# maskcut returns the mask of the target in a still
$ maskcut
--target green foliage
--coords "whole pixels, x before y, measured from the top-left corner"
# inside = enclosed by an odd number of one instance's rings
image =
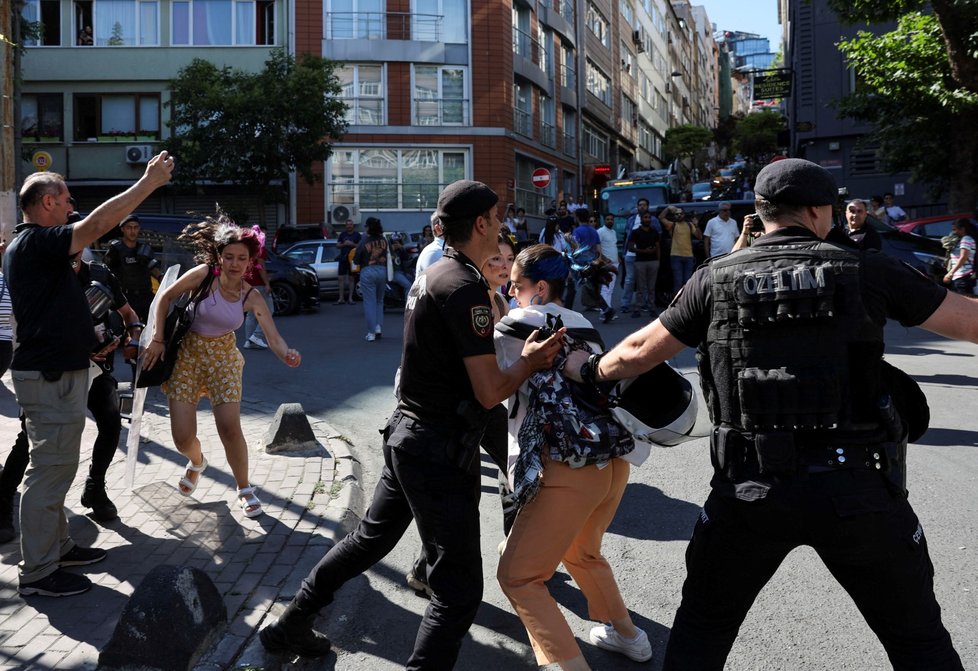
[[[196,59],[180,71],[170,83],[171,137],[163,146],[177,157],[179,168],[174,178],[178,184],[191,185],[206,180],[239,184],[264,201],[274,202],[284,200],[288,174],[295,169],[310,185],[320,178],[313,169],[332,154],[332,142],[345,132],[345,104],[337,98],[341,88],[333,72],[333,64],[319,57],[304,55],[298,62],[282,50],[275,50],[259,73],[248,73],[228,67],[219,68],[208,61]]]
[[[107,45],[112,46],[122,46],[125,44],[121,22],[116,21],[113,25],[111,35],[107,41]]]
[[[881,155],[889,171],[909,170],[914,179],[928,183],[934,196],[949,188],[953,198],[964,197],[963,207],[973,207],[976,187],[972,184],[976,166],[975,148],[978,141],[978,89],[967,85],[955,74],[968,74],[954,66],[944,30],[937,15],[911,12],[900,17],[895,30],[878,36],[861,30],[854,38],[840,43],[840,49],[856,73],[858,89],[837,103],[842,115],[873,124],[875,129],[867,139],[879,143]],[[897,5],[904,7],[915,4],[908,1],[886,3],[865,1],[853,3],[854,9],[864,5]]]
[[[708,129],[688,124],[666,130],[663,147],[666,154],[670,159],[691,157],[704,148],[713,140],[713,133]]]
[[[759,159],[765,155],[775,152],[778,148],[777,140],[779,132],[783,129],[784,123],[780,113],[768,110],[749,113],[737,122],[733,132],[734,149],[748,158]]]

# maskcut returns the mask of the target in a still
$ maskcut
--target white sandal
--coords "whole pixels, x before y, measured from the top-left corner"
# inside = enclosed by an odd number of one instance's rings
[[[201,478],[203,472],[206,468],[208,464],[207,459],[202,457],[202,463],[195,466],[191,461],[186,468],[186,470],[198,474],[196,481],[192,481],[185,475],[180,480],[178,490],[183,496],[189,496],[194,493]]]
[[[255,494],[255,487],[250,485],[246,487],[238,489],[238,502],[243,511],[244,515],[248,518],[253,518],[257,517],[263,513],[262,504]]]

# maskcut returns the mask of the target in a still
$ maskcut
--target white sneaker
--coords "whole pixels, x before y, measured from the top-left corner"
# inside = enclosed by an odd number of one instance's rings
[[[374,334],[376,339],[381,339],[382,337],[382,329],[380,326],[376,326],[375,329]]]
[[[376,337],[374,333],[368,333],[365,338],[367,342],[371,342],[375,341]]]
[[[267,349],[268,347],[267,343],[260,337],[256,335],[252,335],[245,344],[245,347],[251,349]]]
[[[619,653],[637,662],[645,662],[652,658],[652,648],[646,633],[639,628],[634,639],[627,639],[617,632],[612,625],[602,625],[591,629],[589,639],[591,643],[601,648]]]

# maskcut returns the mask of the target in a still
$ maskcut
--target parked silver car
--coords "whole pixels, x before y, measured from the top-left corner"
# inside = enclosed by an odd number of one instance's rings
[[[327,240],[309,240],[296,243],[280,254],[282,256],[296,263],[307,264],[315,270],[319,282],[320,294],[338,294],[338,288],[338,247],[335,239]]]

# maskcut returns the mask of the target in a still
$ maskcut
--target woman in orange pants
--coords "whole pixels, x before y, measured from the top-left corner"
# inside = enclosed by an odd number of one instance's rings
[[[585,465],[555,458],[556,451],[545,444],[531,473],[543,468],[536,493],[520,511],[508,537],[496,572],[500,585],[527,629],[539,665],[558,663],[563,670],[580,671],[590,669],[570,628],[545,584],[562,561],[588,600],[589,617],[604,624],[591,629],[589,639],[594,645],[626,655],[634,661],[647,661],[653,655],[647,635],[633,624],[618,588],[611,567],[601,554],[601,541],[616,512],[628,480],[629,463],[616,455]],[[565,257],[547,245],[537,245],[520,252],[513,266],[511,292],[520,307],[510,313],[509,320],[539,329],[558,315],[569,332],[585,334],[594,327],[579,313],[563,308],[559,301],[569,269]],[[510,475],[521,479],[518,463],[526,457],[525,432],[521,431],[530,402],[526,383],[516,395],[517,411],[510,421]],[[497,326],[497,356],[504,361],[520,356],[523,340],[500,332],[502,327]],[[582,335],[596,352],[600,344]]]

